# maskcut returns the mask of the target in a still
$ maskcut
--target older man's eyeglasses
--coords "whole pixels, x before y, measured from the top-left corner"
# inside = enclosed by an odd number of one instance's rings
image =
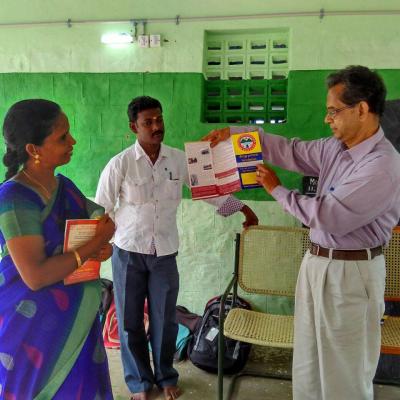
[[[346,109],[353,108],[356,106],[354,105],[350,105],[339,108],[328,108],[326,112],[326,115],[331,118],[334,119],[337,115],[337,114]]]

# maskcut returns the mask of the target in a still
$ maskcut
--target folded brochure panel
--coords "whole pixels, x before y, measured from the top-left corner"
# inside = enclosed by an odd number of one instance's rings
[[[231,135],[231,139],[220,143],[212,149],[210,143],[205,141],[185,143],[185,149],[192,199],[201,199],[221,196],[239,191],[243,189],[255,188],[260,186],[256,181],[256,165],[262,163],[262,155],[260,139],[257,131]]]

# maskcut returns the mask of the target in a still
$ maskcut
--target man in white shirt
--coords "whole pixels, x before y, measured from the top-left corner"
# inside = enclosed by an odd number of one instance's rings
[[[180,394],[177,384],[178,374],[173,367],[173,358],[178,327],[175,321],[175,311],[179,285],[179,276],[176,263],[178,247],[178,234],[176,222],[176,213],[182,197],[182,186],[189,183],[185,157],[182,151],[162,144],[164,136],[164,126],[161,103],[157,100],[145,95],[132,100],[128,107],[129,127],[137,136],[136,143],[112,158],[102,172],[96,194],[96,202],[103,206],[116,223],[116,229],[112,262],[115,300],[121,345],[121,355],[126,383],[133,395],[132,400],[147,400],[149,392],[155,384],[164,391],[165,400],[175,400]],[[219,214],[227,216],[240,210],[246,216],[244,227],[258,224],[258,219],[250,208],[230,195],[206,200],[216,207]],[[147,297],[149,308],[149,330],[153,356],[154,372],[151,368],[146,335],[143,322],[144,301]]]

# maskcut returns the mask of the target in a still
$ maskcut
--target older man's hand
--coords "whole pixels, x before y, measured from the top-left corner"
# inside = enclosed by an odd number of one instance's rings
[[[200,140],[205,141],[210,141],[211,143],[211,147],[215,146],[222,141],[229,139],[230,135],[230,130],[229,126],[224,128],[218,129],[210,131],[210,132]]]
[[[256,179],[258,183],[262,185],[267,192],[270,193],[278,186],[282,184],[276,174],[269,166],[260,164],[261,165],[257,165]]]

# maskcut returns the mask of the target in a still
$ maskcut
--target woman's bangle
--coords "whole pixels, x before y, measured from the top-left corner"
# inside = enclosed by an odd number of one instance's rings
[[[77,263],[77,269],[81,267],[82,265],[82,261],[80,256],[78,252],[79,251],[73,250],[74,255]]]

